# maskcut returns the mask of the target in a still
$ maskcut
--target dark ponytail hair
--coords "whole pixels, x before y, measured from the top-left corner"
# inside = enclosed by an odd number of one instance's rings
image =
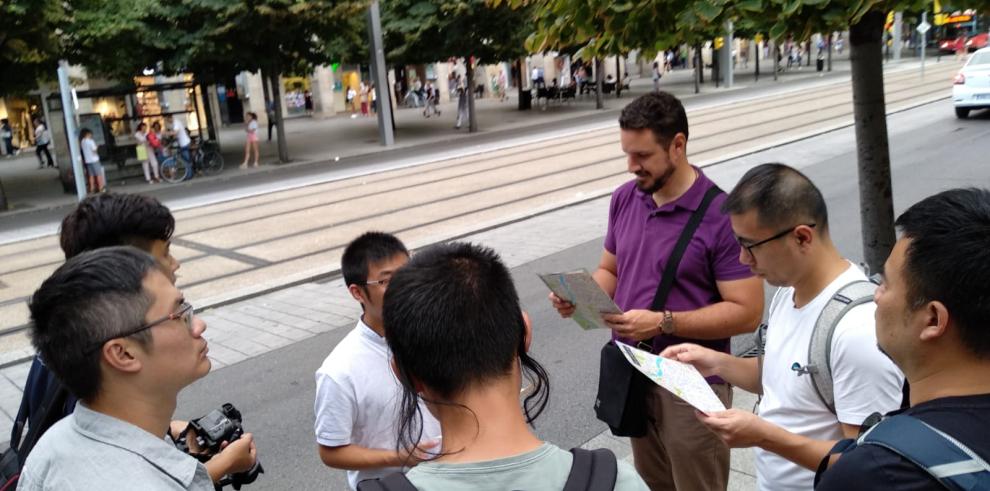
[[[522,375],[534,388],[523,400],[523,411],[530,425],[543,412],[549,401],[550,386],[548,373],[538,362],[527,354],[525,321],[509,271],[492,249],[467,243],[449,243],[435,246],[418,253],[393,276],[385,295],[383,314],[386,335],[403,393],[400,407],[397,450],[413,448],[423,438],[423,417],[413,380],[427,386],[440,400],[425,401],[437,405],[452,405],[448,400],[470,387],[509,375],[518,361],[522,369]]]

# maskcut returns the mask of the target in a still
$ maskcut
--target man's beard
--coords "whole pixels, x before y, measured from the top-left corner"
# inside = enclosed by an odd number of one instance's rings
[[[665,184],[669,181],[675,169],[673,166],[670,166],[663,174],[653,180],[652,185],[646,186],[641,182],[637,180],[637,188],[643,192],[651,195],[662,189]]]

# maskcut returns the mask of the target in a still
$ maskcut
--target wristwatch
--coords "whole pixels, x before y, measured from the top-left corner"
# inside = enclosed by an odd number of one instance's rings
[[[663,311],[663,316],[658,326],[662,334],[671,335],[675,333],[676,327],[674,321],[672,312],[668,310]]]

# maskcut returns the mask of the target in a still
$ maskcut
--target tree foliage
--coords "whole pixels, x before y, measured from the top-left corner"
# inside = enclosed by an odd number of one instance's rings
[[[59,29],[65,16],[59,0],[0,0],[0,62],[0,96],[15,93],[22,93],[37,88],[39,81],[53,79],[57,68],[57,61],[61,48]]]

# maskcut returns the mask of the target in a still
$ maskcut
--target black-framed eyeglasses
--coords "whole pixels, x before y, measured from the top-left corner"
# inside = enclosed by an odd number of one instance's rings
[[[791,233],[799,227],[805,226],[813,228],[817,225],[814,223],[809,224],[799,224],[763,240],[750,244],[743,243],[743,240],[737,237],[737,241],[742,248],[746,249],[750,257],[754,257],[753,249],[759,246],[781,238]]]
[[[193,319],[195,312],[194,306],[187,302],[183,302],[177,311],[166,316],[133,329],[109,337],[92,346],[88,352],[94,351],[100,348],[108,341],[114,339],[128,337],[146,330],[166,322],[182,319],[187,329],[192,331]]]

